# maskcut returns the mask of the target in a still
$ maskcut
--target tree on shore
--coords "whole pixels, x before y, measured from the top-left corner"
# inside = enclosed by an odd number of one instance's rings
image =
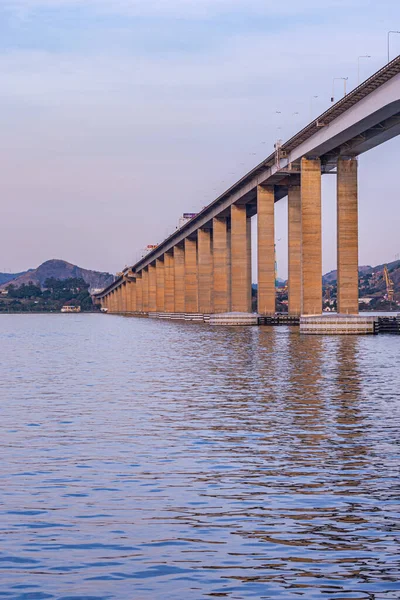
[[[18,312],[22,311],[31,312],[40,312],[59,311],[63,305],[67,304],[71,305],[80,306],[83,311],[93,310],[94,306],[89,291],[89,285],[81,278],[72,278],[61,280],[54,278],[48,278],[45,282],[43,290],[38,286],[30,282],[17,287],[11,284],[7,287],[8,295],[0,300],[0,311]]]

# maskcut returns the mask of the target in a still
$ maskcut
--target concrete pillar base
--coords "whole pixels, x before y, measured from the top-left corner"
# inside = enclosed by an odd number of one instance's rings
[[[371,316],[347,315],[335,314],[330,315],[322,315],[302,316],[300,319],[300,333],[304,334],[325,335],[356,335],[375,334],[375,329],[374,323],[377,317]]]
[[[258,326],[259,322],[259,315],[254,313],[244,312],[230,312],[226,313],[219,313],[210,315],[209,324],[215,326]]]

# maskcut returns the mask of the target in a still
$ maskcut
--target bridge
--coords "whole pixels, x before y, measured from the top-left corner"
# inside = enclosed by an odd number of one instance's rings
[[[288,315],[321,315],[322,304],[321,176],[332,173],[337,179],[337,295],[338,313],[345,315],[358,315],[358,191],[357,156],[400,134],[400,56],[398,56],[282,145],[277,144],[273,153],[135,264],[121,273],[116,280],[96,297],[101,306],[110,313],[200,318],[204,315],[233,312],[251,313],[251,217],[257,214],[258,312],[261,316],[275,314],[275,291],[274,204],[288,195]]]

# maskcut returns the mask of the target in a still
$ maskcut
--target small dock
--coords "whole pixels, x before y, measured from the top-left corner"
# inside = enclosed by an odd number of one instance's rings
[[[376,320],[374,325],[374,329],[375,329],[374,333],[379,334],[385,334],[400,335],[400,314],[390,316],[380,316],[376,317]]]
[[[263,316],[258,316],[258,325],[263,326],[299,326],[300,322],[300,316],[290,316],[286,313],[276,313],[275,315]]]

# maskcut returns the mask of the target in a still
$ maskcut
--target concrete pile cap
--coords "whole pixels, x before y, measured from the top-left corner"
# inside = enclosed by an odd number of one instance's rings
[[[231,312],[226,313],[219,313],[210,315],[209,324],[212,325],[258,325],[258,321],[259,315],[255,313]]]
[[[328,334],[332,335],[361,334],[374,334],[374,324],[376,317],[369,315],[356,315],[330,314],[328,315],[322,315],[302,316],[300,320],[300,333],[309,334]]]
[[[346,314],[328,313],[323,315],[309,315],[300,317],[300,323],[315,322],[324,322],[328,323],[352,321],[353,322],[369,322],[377,320],[377,316],[371,315],[358,315]]]

